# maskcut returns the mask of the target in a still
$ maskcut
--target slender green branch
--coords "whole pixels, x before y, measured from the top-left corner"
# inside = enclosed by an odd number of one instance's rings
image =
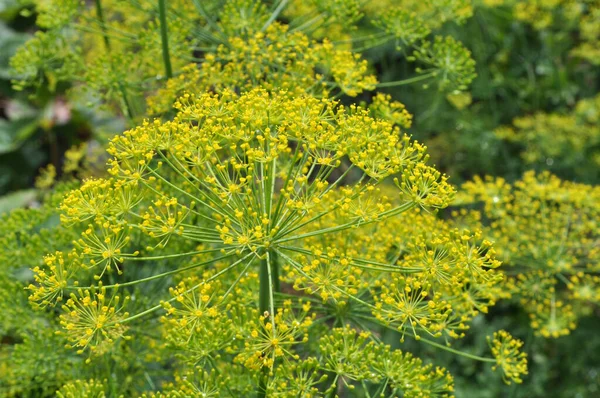
[[[222,33],[221,29],[220,28],[216,22],[203,7],[201,0],[193,0],[193,2],[196,8],[205,19],[208,25],[216,31],[220,33]]]
[[[261,31],[265,31],[275,20],[290,0],[281,0],[278,6],[277,7],[270,16],[269,18],[263,26],[261,30]]]
[[[139,261],[158,260],[174,258],[194,255],[198,254],[202,254],[220,251],[224,248],[212,248],[214,249],[201,250],[182,253],[178,253],[169,255],[158,256],[140,257],[125,257],[129,261]]]
[[[372,260],[366,260],[358,258],[347,258],[349,264],[361,268],[373,270],[377,270],[387,272],[410,273],[423,272],[423,268],[413,267],[404,267],[394,266],[395,261],[388,264],[379,262]],[[277,247],[283,250],[287,250],[303,254],[310,255],[326,259],[332,259],[339,260],[340,256],[335,256],[331,257],[325,254],[317,255],[312,251],[292,246],[284,246],[282,245]]]
[[[407,79],[395,81],[379,83],[377,84],[377,88],[394,87],[411,84],[417,82],[433,77],[436,74],[432,73],[417,76]]]
[[[423,342],[427,344],[444,350],[464,357],[479,361],[492,363],[496,363],[496,360],[493,358],[483,357],[471,354],[458,350],[452,348],[435,342],[424,338],[419,338],[418,341]]]
[[[390,35],[386,36],[388,37],[384,37],[374,42],[368,43],[362,46],[363,47],[354,48],[351,50],[355,53],[361,53],[366,51],[377,47],[387,43],[394,36]]]
[[[269,263],[267,255],[265,258],[261,260],[259,274],[259,306],[260,316],[269,311],[270,303],[270,291],[272,287],[270,279]],[[268,370],[265,366],[262,370],[262,374],[260,377],[257,395],[258,398],[266,398],[266,394],[268,377]],[[273,318],[274,314],[271,314],[271,318]]]
[[[233,250],[227,254],[213,258],[207,261],[202,262],[193,264],[186,267],[179,268],[149,277],[136,280],[119,284],[105,285],[104,284],[103,288],[117,288],[125,286],[129,286],[138,284],[161,278],[170,275],[185,271],[203,266],[230,257],[235,254]],[[93,286],[86,287],[70,286],[65,289],[74,290],[91,289]]]
[[[294,236],[285,236],[276,240],[277,243],[282,243],[295,240],[303,239],[314,236],[342,231],[351,228],[353,228],[369,224],[380,221],[384,218],[390,217],[401,213],[411,209],[415,205],[414,202],[407,202],[405,204],[384,212],[379,215],[380,217],[376,219],[368,221],[358,219],[341,225],[326,228]]]
[[[361,380],[361,384],[366,395],[366,398],[372,398],[369,392],[369,389],[368,389],[364,380]]]
[[[332,383],[331,390],[328,396],[328,398],[335,398],[337,394],[337,386],[339,375],[337,373]]]
[[[571,283],[565,276],[560,273],[557,273],[556,275],[565,285],[569,285]]]
[[[269,302],[270,316],[273,328],[273,332],[276,337],[276,333],[277,334],[275,322],[274,294],[274,282],[272,270],[273,264],[271,263],[271,259],[270,252],[266,252],[267,269],[269,280]]]
[[[255,253],[250,253],[245,256],[230,265],[212,276],[187,290],[181,294],[186,294],[195,290],[201,286],[216,279],[222,275],[235,267],[242,262],[247,259]],[[156,311],[162,308],[165,303],[169,303],[175,301],[181,295],[178,295],[162,303],[148,309],[142,312],[129,317],[117,322],[112,323],[105,326],[110,326],[116,323],[121,324],[133,321],[146,315]]]
[[[110,54],[111,50],[111,47],[104,16],[101,0],[95,0],[96,12],[99,23],[101,28],[102,34],[106,49],[107,54]],[[133,121],[133,116],[130,104],[127,97],[125,89],[122,82],[118,82],[119,92],[121,96],[122,105],[124,113],[131,123]],[[114,66],[111,58],[109,61],[111,70],[114,70]]]
[[[279,264],[277,255],[276,251],[272,251],[271,253],[270,251],[270,260],[272,271],[272,281],[274,290],[277,294],[281,292],[280,279],[280,275]]]
[[[246,273],[252,262],[248,262],[248,263],[240,273],[234,282],[230,286],[223,296],[221,301],[225,302],[226,299],[233,290],[238,284],[242,278]]]
[[[111,47],[106,27],[104,20],[103,8],[102,7],[101,0],[95,0],[96,11],[97,17],[98,18],[104,41],[107,52],[110,52]]]
[[[496,363],[496,360],[493,358],[477,356],[478,355],[471,354],[458,350],[452,348],[427,339],[420,336],[414,336],[409,333],[404,334],[415,338],[418,342],[422,342],[435,347],[464,357],[483,362]],[[386,328],[397,332],[401,330],[406,333],[407,329],[405,328],[397,329],[391,326],[384,323],[377,323]]]
[[[162,47],[162,53],[166,76],[167,78],[171,78],[173,76],[171,62],[169,52],[168,35],[166,13],[166,7],[165,0],[158,0],[159,17],[160,23],[160,28]]]
[[[302,31],[305,29],[307,29],[313,25],[317,22],[324,18],[323,14],[319,14],[314,17],[300,25],[291,29],[290,32]]]
[[[266,256],[263,260],[262,258],[260,263],[259,278],[259,310],[261,315],[269,310],[269,283],[270,285],[268,266],[269,266]]]

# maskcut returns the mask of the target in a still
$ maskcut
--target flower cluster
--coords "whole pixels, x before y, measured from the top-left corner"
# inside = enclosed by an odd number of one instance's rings
[[[77,380],[65,384],[61,389],[56,392],[57,397],[62,398],[106,398],[105,387],[106,381],[102,382],[93,379],[87,380],[89,381]]]
[[[58,84],[65,82],[75,82],[74,94],[89,101],[90,97],[100,99],[110,107],[120,111],[126,116],[132,117],[140,113],[139,105],[133,99],[140,91],[151,90],[157,82],[156,76],[164,76],[164,70],[158,17],[155,3],[144,3],[141,7],[138,1],[97,1],[95,7],[88,7],[85,3],[76,0],[62,1],[35,1],[33,3],[38,13],[37,23],[43,30],[19,49],[11,62],[16,77],[15,86],[22,89],[29,86],[37,87],[51,81],[50,89],[54,90]],[[168,18],[168,29],[170,37],[170,62],[176,69],[188,63],[191,56],[187,38],[193,36],[193,27],[199,20],[198,15],[193,12],[193,5],[186,1],[170,2],[170,11],[176,15],[186,15],[186,18]]]
[[[544,337],[559,337],[574,329],[577,318],[589,313],[590,307],[598,304],[597,288],[599,267],[597,243],[599,238],[598,219],[600,212],[600,191],[597,187],[564,181],[548,173],[537,174],[529,172],[512,186],[502,179],[476,179],[463,185],[463,190],[456,200],[459,205],[482,203],[483,218],[467,216],[465,222],[479,226],[485,219],[484,234],[494,243],[500,259],[508,266],[512,268],[506,286],[521,303],[531,318],[531,326]]]
[[[496,359],[497,367],[501,368],[508,383],[511,381],[518,383],[522,382],[521,376],[527,374],[527,361],[525,353],[519,351],[523,345],[522,341],[515,339],[506,331],[501,330],[494,333],[492,338],[488,338],[488,343],[490,346],[492,353]]]
[[[459,14],[464,18],[470,16],[472,9],[466,2],[458,1],[453,1],[440,4],[427,3],[409,4],[407,8],[403,3],[402,8],[394,7],[382,13],[375,18],[375,23],[383,32],[396,40],[396,46],[399,48],[403,47],[414,48],[413,54],[406,59],[415,61],[424,66],[415,69],[421,76],[412,79],[416,81],[424,81],[431,78],[435,80],[438,87],[441,91],[454,92],[464,91],[476,76],[475,69],[475,63],[471,56],[470,51],[452,37],[436,35],[431,39],[428,39],[433,29],[437,28],[447,19],[455,19]]]
[[[111,140],[108,179],[90,179],[66,195],[60,207],[63,225],[81,234],[66,248],[46,257],[46,264],[34,270],[37,283],[30,287],[32,301],[47,307],[62,305],[60,336],[79,353],[88,353],[88,363],[130,348],[139,338],[138,321],[152,322],[163,337],[163,349],[175,354],[180,380],[163,390],[179,394],[219,391],[222,385],[233,385],[230,395],[252,391],[275,396],[289,396],[292,390],[332,392],[374,385],[383,393],[445,396],[452,393],[452,380],[446,371],[421,364],[417,359],[381,344],[370,331],[375,327],[385,327],[423,342],[425,337],[461,338],[475,315],[486,311],[502,294],[498,284],[502,279],[491,243],[477,230],[468,230],[436,218],[434,211],[451,203],[455,193],[444,176],[427,164],[426,147],[402,134],[396,122],[373,118],[373,111],[357,106],[343,106],[335,100],[255,88],[240,95],[226,90],[221,94],[184,95],[174,104],[179,113],[170,122],[150,121]],[[151,350],[158,341],[150,337],[137,343]]]
[[[377,82],[376,77],[369,73],[367,62],[350,51],[337,48],[329,41],[318,42],[299,31],[290,31],[287,25],[274,23],[264,31],[250,32],[245,37],[231,36],[227,42],[218,46],[215,54],[208,54],[200,66],[190,64],[182,69],[182,73],[167,82],[164,88],[148,99],[149,111],[158,114],[169,111],[178,97],[187,91],[200,92],[210,89],[220,92],[226,89],[237,90],[247,90],[258,85],[269,90],[286,90],[297,95],[310,94],[321,97],[342,93],[353,97],[365,90],[373,90]]]
[[[521,156],[527,164],[542,164],[554,168],[572,168],[590,163],[590,167],[598,167],[600,163],[600,153],[595,149],[600,142],[600,96],[580,100],[571,112],[565,114],[561,113],[539,113],[514,119],[511,126],[505,126],[498,128],[495,132],[498,137],[521,145],[523,149]]]
[[[120,297],[115,295],[111,296],[110,300],[107,300],[105,288],[101,288],[97,291],[80,289],[78,295],[73,293],[63,306],[64,313],[60,317],[60,322],[65,331],[67,339],[72,343],[72,347],[78,348],[78,353],[83,353],[84,349],[89,347],[91,351],[97,354],[106,352],[115,340],[123,337],[127,327],[120,325],[120,320],[128,316],[127,312],[120,313],[129,297],[125,297],[125,302],[120,305]]]

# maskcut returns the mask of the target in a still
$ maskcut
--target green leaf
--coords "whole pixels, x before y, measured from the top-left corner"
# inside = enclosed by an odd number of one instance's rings
[[[19,0],[0,0],[0,19],[8,21],[9,20],[14,19],[18,12],[23,6]]]
[[[11,69],[9,65],[9,60],[15,53],[17,49],[27,41],[30,35],[16,32],[9,28],[7,25],[0,21],[0,79],[5,79],[7,80],[11,78]],[[0,0],[0,13],[2,6],[2,1]]]
[[[25,140],[36,132],[38,125],[38,120],[34,118],[27,118],[19,120],[11,121],[0,119],[0,155],[6,153],[11,152],[19,148]]]
[[[37,189],[29,189],[25,190],[16,191],[0,197],[0,214],[5,213],[13,209],[23,207],[25,206],[35,199],[37,195]]]

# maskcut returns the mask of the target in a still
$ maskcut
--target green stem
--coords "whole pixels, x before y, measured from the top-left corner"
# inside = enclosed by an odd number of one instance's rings
[[[387,272],[408,273],[414,273],[423,272],[423,268],[395,266],[397,259],[389,263],[385,263],[357,258],[347,258],[350,264],[357,267],[367,269]],[[325,254],[319,255],[314,254],[312,251],[292,246],[284,246],[282,245],[277,248],[319,257],[325,259],[341,260],[339,256],[330,257]]]
[[[273,252],[270,252],[270,261],[272,270],[273,288],[276,293],[280,293],[281,292],[279,270],[279,265],[278,261],[277,254],[275,251],[271,251]]]
[[[268,312],[270,305],[270,293],[271,285],[269,267],[269,262],[266,253],[264,259],[261,258],[259,274],[259,312],[261,317],[266,312]],[[262,374],[260,377],[257,395],[258,398],[265,398],[266,395],[268,376],[269,371],[267,367],[262,367]]]
[[[166,76],[167,78],[171,78],[173,74],[171,64],[169,52],[168,39],[167,25],[166,14],[166,7],[165,0],[158,0],[159,16],[160,24],[160,28],[162,47],[162,53]]]
[[[268,374],[268,370],[265,366],[262,370],[262,377],[260,378],[257,395],[257,398],[265,398],[266,396],[267,384]]]
[[[201,286],[212,281],[216,279],[223,274],[234,268],[241,263],[253,255],[253,253],[249,253],[243,257],[217,273],[194,286],[182,293],[168,300],[164,301],[164,303],[169,303],[175,301],[180,296],[191,292],[195,290]],[[115,324],[121,324],[133,321],[146,315],[156,311],[163,308],[163,302],[142,312],[129,317],[117,322],[110,323],[105,326],[111,326]]]
[[[143,283],[181,272],[200,267],[232,256],[235,253],[231,252],[221,256],[215,257],[209,260],[202,262],[193,264],[187,267],[179,268],[159,274],[154,275],[150,277],[139,279],[132,281],[119,284],[104,285],[103,288],[107,289],[112,288],[118,288]],[[81,287],[77,286],[69,286],[64,289],[73,290],[85,290],[93,288],[92,286]]]
[[[99,22],[102,33],[103,38],[105,45],[107,54],[111,54],[111,47],[109,37],[105,23],[105,22],[101,0],[95,0],[96,12]],[[119,81],[118,85],[122,103],[123,111],[129,120],[129,121],[133,123],[133,116],[130,104],[127,97],[125,89],[122,83]],[[112,59],[110,59],[110,66],[111,70],[114,70],[114,67]]]
[[[566,284],[564,285],[569,285],[571,283],[565,276],[560,273],[558,273],[556,274],[559,279],[564,283]]]
[[[109,51],[110,53],[110,42],[108,37],[107,30],[105,25],[103,11],[101,3],[101,0],[96,0],[95,3],[96,8],[96,12],[100,25],[103,35],[103,39],[108,53]]]
[[[221,29],[209,14],[204,8],[202,4],[201,0],[193,0],[193,2],[195,6],[200,13],[204,18],[209,26],[216,31],[220,33],[222,33]]]
[[[376,220],[362,221],[358,218],[354,221],[348,222],[348,223],[332,227],[322,229],[294,236],[285,236],[291,233],[287,231],[283,238],[275,239],[278,244],[290,241],[298,240],[320,235],[329,234],[342,231],[347,229],[359,227],[359,226],[371,224],[375,222],[379,222],[384,218],[390,217],[409,210],[416,205],[414,202],[408,202],[397,207],[382,213],[379,216]]]
[[[464,357],[479,361],[492,363],[496,363],[496,360],[492,358],[483,357],[471,354],[451,348],[447,346],[437,343],[433,341],[421,338],[417,341],[421,341],[432,346],[445,350]]]
[[[396,81],[386,82],[377,84],[377,88],[392,87],[400,86],[410,84],[424,80],[425,80],[435,75],[433,74],[435,73],[429,73],[422,75],[413,77],[408,79]]]
[[[268,267],[269,265],[266,256],[260,261],[259,280],[259,310],[261,317],[264,313],[269,311],[269,304],[270,299],[269,292],[269,284],[270,284]]]
[[[223,247],[221,247],[210,249],[179,253],[167,255],[157,256],[140,257],[128,256],[126,258],[127,261],[140,261],[159,260],[196,255],[197,254],[203,254],[216,252],[224,250]]]
[[[259,311],[261,316],[267,312],[272,323],[275,329],[274,317],[275,315],[274,302],[274,291],[279,293],[280,289],[279,273],[277,259],[274,251],[267,251],[260,263],[259,278]],[[262,376],[259,381],[259,385],[257,394],[258,398],[265,398],[269,375],[269,368],[263,367],[262,372]],[[265,319],[265,323],[270,320]]]
[[[339,376],[339,374],[336,374],[336,375],[333,382],[332,383],[332,389],[328,395],[328,398],[335,398],[337,395],[337,384]]]
[[[273,12],[267,21],[264,25],[261,30],[262,31],[264,32],[275,20],[279,15],[283,9],[287,4],[289,0],[281,0],[279,4],[275,10]]]

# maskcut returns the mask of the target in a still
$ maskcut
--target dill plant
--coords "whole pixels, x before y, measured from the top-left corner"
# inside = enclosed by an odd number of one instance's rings
[[[91,8],[78,1],[34,1],[42,29],[11,61],[19,77],[16,88],[66,81],[128,117],[132,126],[147,112],[173,120],[148,120],[110,141],[109,177],[88,179],[63,197],[59,224],[54,208],[64,184],[41,210],[11,213],[2,241],[15,244],[2,255],[14,261],[13,253],[27,253],[21,264],[32,264],[33,277],[13,278],[22,269],[16,260],[0,272],[0,280],[6,281],[7,333],[16,341],[14,350],[2,350],[3,392],[10,396],[267,396],[451,396],[454,384],[450,373],[382,342],[382,329],[393,330],[400,341],[409,338],[498,367],[507,382],[519,382],[527,370],[521,342],[502,331],[489,338],[492,357],[480,357],[450,348],[451,341],[464,336],[471,320],[504,296],[494,248],[478,229],[463,229],[457,223],[436,219],[435,212],[451,203],[455,192],[445,176],[427,163],[426,148],[399,130],[410,126],[411,114],[388,95],[376,94],[368,107],[343,105],[332,98],[353,97],[370,90],[436,79],[442,91],[466,90],[474,75],[470,53],[454,39],[437,36],[430,42],[426,38],[439,21],[471,15],[464,1],[412,5],[411,14],[392,13],[405,25],[398,27],[380,10],[351,1],[265,3],[246,0],[219,2],[150,2],[97,0]],[[379,42],[367,37],[365,48],[351,48],[363,39],[345,35],[373,22],[382,43],[391,40],[416,48],[414,59],[428,66],[415,78],[380,84],[358,53]],[[24,310],[22,284],[33,278],[28,290],[33,309]],[[57,170],[48,169],[38,185],[48,187]],[[82,159],[80,148],[69,152],[70,168]],[[412,25],[415,37],[397,36]],[[324,38],[337,29],[341,42]]]
[[[381,342],[377,331],[385,327],[433,346],[500,366],[507,380],[520,381],[526,361],[509,335],[495,336],[491,345],[495,358],[484,358],[457,351],[435,341],[439,337],[447,342],[463,336],[472,318],[492,305],[501,294],[498,284],[502,279],[491,243],[482,238],[481,232],[464,230],[436,218],[430,211],[448,206],[455,193],[442,174],[426,164],[425,147],[405,136],[392,123],[372,117],[369,110],[355,106],[346,107],[330,99],[255,89],[245,93],[185,95],[175,104],[179,111],[172,122],[150,121],[111,140],[108,179],[90,179],[66,195],[61,205],[61,227],[79,234],[79,238],[45,257],[45,263],[34,270],[37,283],[30,286],[30,299],[37,307],[59,310],[57,336],[90,364],[132,349],[132,345],[160,348],[154,360],[165,361],[172,352],[178,358],[174,381],[161,387],[166,396],[209,394],[275,396],[334,396],[361,390],[365,393],[413,396],[451,396],[453,389],[452,377],[443,368],[435,368]],[[150,324],[161,336],[144,336]],[[68,388],[89,388],[83,380]],[[497,343],[507,348],[494,351]]]

